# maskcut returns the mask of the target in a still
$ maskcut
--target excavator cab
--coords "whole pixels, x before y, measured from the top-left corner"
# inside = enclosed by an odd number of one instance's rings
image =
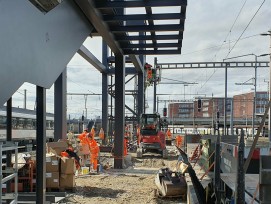
[[[142,114],[141,116],[140,131],[140,140],[139,147],[137,150],[137,157],[142,157],[144,152],[148,151],[149,150],[156,150],[160,152],[163,156],[163,158],[167,158],[166,142],[165,138],[165,134],[161,129],[160,116],[157,112],[153,114]]]

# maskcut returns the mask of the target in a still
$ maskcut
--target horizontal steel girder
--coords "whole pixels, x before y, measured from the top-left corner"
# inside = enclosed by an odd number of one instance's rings
[[[137,1],[105,1],[97,0],[95,4],[97,6],[95,7],[100,9],[113,8],[123,8],[142,7],[156,7],[175,6],[187,6],[187,0],[157,0],[141,1],[143,0]]]
[[[137,70],[133,67],[126,67],[125,70],[125,74],[127,75],[131,75],[138,74]],[[116,68],[112,68],[108,70],[108,74],[110,75],[114,75],[116,70]]]
[[[79,54],[86,60],[91,64],[99,71],[102,73],[107,73],[108,71],[104,65],[87,49],[83,44],[78,51],[78,55]]]
[[[249,61],[245,62],[243,61],[241,62],[202,62],[184,63],[159,63],[157,64],[160,68],[165,69],[187,69],[210,68],[225,68],[227,63],[227,68],[245,68],[243,67],[251,68],[255,68],[255,61]],[[269,62],[265,61],[257,61],[257,66],[258,68],[263,67],[269,67]]]
[[[179,40],[183,39],[183,34],[179,34],[181,35],[158,35],[154,36],[154,37],[150,35],[134,36],[130,36],[120,37],[116,36],[116,40],[121,41],[119,42],[124,41],[130,41],[143,40],[141,41],[148,40],[153,40],[151,39],[158,40],[176,40],[181,39]]]
[[[166,14],[141,14],[123,15],[105,15],[103,16],[103,20],[107,22],[118,21],[126,21],[143,20],[165,20],[176,19],[182,21],[186,20],[185,19],[185,15],[180,13],[168,13]]]
[[[84,0],[85,1],[79,0],[75,0],[75,1],[92,24],[100,35],[102,36],[105,41],[112,51],[116,54],[123,54],[123,53],[118,43],[115,39],[112,33],[109,29],[107,24],[103,22],[102,17],[102,15],[98,12],[97,11],[93,2],[94,1]]]
[[[137,54],[148,55],[164,55],[169,54],[167,55],[172,54],[181,54],[181,50],[180,49],[176,50],[177,49],[173,49],[171,50],[124,50],[124,53],[127,54],[132,54],[139,55]]]
[[[182,24],[174,24],[172,25],[156,25],[150,26],[152,25],[147,25],[129,26],[111,26],[110,29],[113,33],[130,32],[140,32],[157,31],[184,31],[184,25]]]
[[[142,43],[138,44],[130,44],[122,46],[121,44],[122,49],[126,49],[139,48],[161,48],[174,47],[181,48],[182,46],[182,44],[176,43],[158,43],[152,44],[154,43],[145,44],[141,44]]]

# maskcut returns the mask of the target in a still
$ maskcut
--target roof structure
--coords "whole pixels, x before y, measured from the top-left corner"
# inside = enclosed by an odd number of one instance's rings
[[[120,53],[126,55],[150,55],[173,54],[180,54],[181,50],[186,12],[187,0],[131,0],[127,1],[119,0],[114,1],[102,0],[82,1],[76,0],[77,3],[82,10],[93,25],[95,29],[91,34],[102,36],[113,52],[116,54]],[[169,9],[172,13],[168,13]]]

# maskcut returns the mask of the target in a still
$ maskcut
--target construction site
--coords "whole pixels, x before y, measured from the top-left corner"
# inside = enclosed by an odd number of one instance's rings
[[[1,156],[0,181],[0,204],[21,203],[68,203],[135,204],[139,203],[154,204],[182,203],[195,204],[271,204],[271,50],[271,1],[254,1],[214,0],[206,2],[177,0],[1,0],[0,5],[0,57],[0,152]]]

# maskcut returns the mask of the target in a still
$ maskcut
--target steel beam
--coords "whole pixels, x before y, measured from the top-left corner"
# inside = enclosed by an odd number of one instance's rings
[[[141,55],[139,54],[146,55],[164,55],[169,54],[167,55],[174,54],[181,54],[181,51],[179,50],[173,49],[171,50],[126,50],[125,49],[124,54],[130,54]]]
[[[106,66],[99,61],[84,45],[81,45],[80,49],[77,51],[78,53],[79,54],[86,60],[91,64],[99,71],[102,73],[107,73],[108,70],[107,70]]]
[[[180,35],[158,35],[154,36],[148,35],[129,36],[125,36],[121,37],[116,36],[116,40],[120,41],[118,42],[127,41],[134,41],[141,40],[143,41],[155,39],[153,40],[174,40],[183,39],[183,35],[182,34]]]
[[[244,148],[245,144],[244,139],[244,132],[242,128],[241,130],[241,135],[238,147],[238,151],[237,168],[237,181],[235,197],[235,203],[245,203],[245,179],[244,162]]]
[[[11,98],[7,101],[6,116],[7,120],[6,121],[6,141],[12,141],[12,98]],[[7,167],[11,167],[12,165],[12,151],[7,151],[6,154],[6,159],[7,157],[6,163]],[[11,185],[11,181],[8,181],[7,183],[6,190],[7,188],[7,193],[11,193],[12,192]]]
[[[104,131],[105,135],[105,137],[103,141],[103,144],[105,144],[106,139],[108,136],[108,74],[104,73],[102,73],[102,127]],[[102,56],[102,60],[103,64],[106,68],[107,70],[108,62],[107,63],[108,55],[108,49],[107,45],[105,41],[103,41],[102,44],[102,51],[103,49]]]
[[[45,194],[46,190],[45,186],[46,182],[45,178],[46,170],[45,148],[46,142],[46,92],[44,88],[37,86],[36,91],[37,110],[36,115],[37,115],[36,122],[37,127],[36,131],[37,135],[36,136],[37,146],[36,153],[37,161],[36,190],[36,203],[45,203]]]
[[[103,20],[107,22],[118,21],[128,21],[141,20],[145,21],[146,20],[164,20],[177,19],[181,21],[184,21],[185,19],[185,15],[180,13],[167,13],[165,14],[140,14],[122,15],[105,15],[103,16]]]
[[[137,72],[142,73],[143,71],[143,65],[140,60],[139,57],[140,56],[134,55],[129,55],[129,56],[131,60],[134,65]]]
[[[158,7],[175,6],[187,6],[187,0],[177,0],[173,1],[157,0],[141,1],[106,1],[96,0],[95,3],[96,7],[100,9],[113,8],[124,8],[143,7]]]
[[[132,32],[149,32],[153,31],[157,32],[162,31],[184,31],[184,25],[182,24],[172,24],[170,25],[147,25],[129,26],[111,26],[110,29],[113,33]]]
[[[181,44],[177,43],[150,43],[146,44],[142,43],[143,44],[139,43],[141,44],[137,43],[139,44],[133,44],[123,45],[121,44],[122,49],[126,49],[141,48],[161,48],[174,47],[178,47],[176,48],[182,47],[182,42]]]
[[[123,159],[124,139],[124,129],[125,101],[125,68],[124,70],[125,65],[124,56],[119,54],[115,54],[116,58],[116,63],[115,63],[117,71],[115,75],[116,79],[115,80],[115,90],[119,90],[115,92],[115,129],[114,150],[114,168],[117,169],[121,169],[123,168],[123,164],[124,158]]]
[[[138,76],[138,86],[137,103],[138,104],[137,111],[137,121],[139,125],[140,123],[140,116],[143,112],[144,114],[144,92],[145,94],[144,87],[144,71],[143,73],[139,73]]]
[[[136,69],[133,67],[126,67],[125,70],[125,74],[128,75],[134,75],[138,73]],[[108,70],[108,74],[110,75],[114,75],[116,72],[116,68],[112,68]]]
[[[227,63],[227,67],[230,68],[245,68],[243,67],[251,68],[255,68],[255,61],[249,61],[243,62],[245,61],[239,61],[241,62],[236,61],[236,62],[201,62],[183,63],[158,63],[158,66],[163,69],[189,69],[208,68],[225,68]],[[267,61],[257,61],[257,68],[264,67],[269,67],[269,62]]]
[[[87,0],[75,0],[75,1],[89,20],[95,28],[100,35],[102,36],[106,43],[111,49],[115,54],[123,54],[123,53],[118,43],[115,39],[108,26],[102,19],[102,15],[97,10],[95,7],[94,2],[90,0],[86,1]],[[96,5],[97,7],[97,3],[100,1],[96,1]]]
[[[67,131],[67,119],[66,115],[67,113],[66,109],[67,105],[67,99],[66,95],[67,91],[67,69],[65,69],[60,75],[57,79],[54,86],[54,140],[57,141],[60,139],[66,139]]]

